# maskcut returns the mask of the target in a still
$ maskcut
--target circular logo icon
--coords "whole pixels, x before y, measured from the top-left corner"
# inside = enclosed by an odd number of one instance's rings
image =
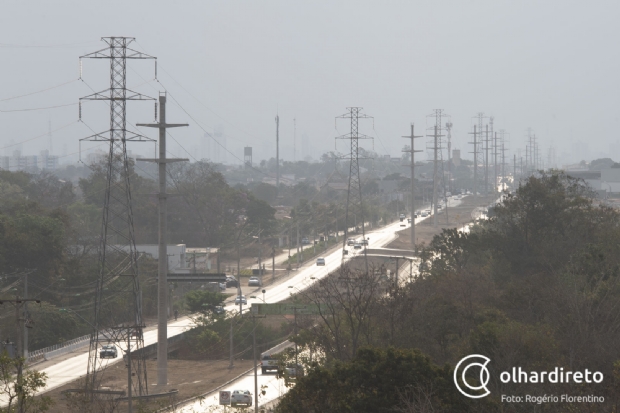
[[[454,370],[454,381],[457,388],[464,396],[475,399],[484,397],[490,394],[490,391],[486,387],[489,381],[490,375],[486,366],[491,360],[487,357],[482,355],[474,354],[465,357],[459,361]],[[473,385],[468,382],[466,376],[469,370],[470,375],[478,373],[478,380],[480,384],[476,386]],[[481,394],[478,392],[484,392]]]

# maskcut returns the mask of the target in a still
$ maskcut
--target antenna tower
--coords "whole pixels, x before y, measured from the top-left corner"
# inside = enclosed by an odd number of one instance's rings
[[[350,133],[339,136],[335,139],[345,139],[350,141],[350,153],[346,157],[350,159],[350,167],[344,228],[343,249],[342,261],[344,262],[344,256],[346,252],[346,244],[350,222],[353,222],[357,229],[357,221],[361,222],[362,236],[365,240],[365,233],[363,201],[359,168],[359,139],[373,139],[373,138],[359,133],[358,129],[359,123],[359,119],[367,119],[371,117],[361,113],[362,107],[347,107],[348,113],[342,115],[335,118],[350,119]],[[366,249],[364,249],[365,268],[368,273],[368,265],[366,253]],[[352,215],[354,219],[351,221]]]
[[[128,365],[128,392],[129,410],[134,391],[140,396],[148,394],[147,378],[143,346],[143,323],[141,309],[141,291],[138,276],[138,256],[135,245],[130,184],[130,171],[126,145],[127,141],[153,141],[126,129],[126,101],[131,100],[155,100],[126,88],[126,59],[156,59],[151,56],[127,47],[136,39],[128,37],[106,37],[102,39],[109,47],[79,58],[110,59],[110,88],[85,97],[80,100],[109,100],[110,114],[110,130],[85,138],[81,141],[109,142],[103,213],[99,250],[99,269],[94,300],[94,316],[91,335],[86,380],[86,390],[90,392],[92,400],[99,387],[104,373],[104,364],[99,357],[99,342],[126,346]],[[120,305],[126,305],[124,314],[118,318],[113,310]],[[104,297],[104,288],[117,291]]]

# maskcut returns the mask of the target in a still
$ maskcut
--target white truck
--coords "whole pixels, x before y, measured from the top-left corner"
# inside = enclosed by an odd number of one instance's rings
[[[262,356],[261,363],[261,373],[264,374],[268,371],[276,371],[277,373],[278,367],[278,360],[275,358],[270,354],[265,354]]]
[[[240,404],[244,405],[249,407],[252,406],[252,394],[247,390],[234,390],[231,395],[230,400],[231,407],[234,407]]]

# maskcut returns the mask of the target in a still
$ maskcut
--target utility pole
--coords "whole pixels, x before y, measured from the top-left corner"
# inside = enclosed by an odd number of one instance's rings
[[[516,154],[514,154],[513,157],[513,170],[514,168],[513,175],[513,186],[516,187],[516,180],[517,182],[516,173]]]
[[[474,140],[473,142],[468,142],[473,144],[474,152],[473,150],[474,158],[474,189],[473,187],[474,194],[474,198],[477,198],[478,188],[478,179],[477,175],[478,169],[477,165],[478,155],[477,149],[478,145],[477,140],[477,127],[478,126],[474,125],[474,132],[469,134],[473,134]]]
[[[20,317],[20,310],[25,306],[27,302],[33,301],[40,304],[41,300],[36,299],[22,298],[16,296],[15,300],[0,300],[0,306],[7,302],[15,307],[15,318],[17,345],[16,357],[18,358],[17,369],[16,386],[18,390],[18,398],[17,413],[25,413],[24,397],[25,395],[22,389],[23,383],[23,369],[26,359],[24,356],[24,349],[22,340],[24,336],[25,317]]]
[[[166,169],[167,163],[189,161],[189,159],[166,158],[166,130],[170,128],[190,126],[186,124],[166,124],[166,93],[159,93],[159,104],[160,110],[159,122],[148,124],[138,123],[137,126],[156,128],[159,130],[159,158],[153,159],[137,158],[141,161],[154,162],[158,164],[159,179],[158,210],[159,237],[158,242],[158,332],[157,359],[157,386],[164,386],[168,385],[167,376],[167,360],[168,356],[167,323],[168,289],[167,275],[168,271],[167,246],[167,214]],[[195,265],[195,254],[194,256],[194,267]]]
[[[28,328],[23,328],[23,350],[21,354],[22,357],[27,360],[28,358]],[[24,297],[28,297],[28,274],[27,271],[24,275]],[[25,320],[29,319],[28,307],[28,303],[26,300],[24,303],[23,316]]]
[[[272,283],[275,282],[275,245],[273,245],[272,248]]]
[[[279,164],[279,115],[276,115],[275,121],[276,123],[276,196],[280,195],[279,194],[280,177]]]
[[[297,250],[297,269],[299,269],[301,260],[300,251],[300,241],[299,226],[299,222],[297,219],[296,226],[296,230],[297,238],[296,236]],[[301,252],[303,252],[303,247],[301,247]]]
[[[262,259],[261,248],[261,227],[259,222],[258,233],[258,242],[259,246],[258,259],[258,267],[259,271],[258,271],[261,282],[262,284],[262,278],[263,274],[262,267],[262,262],[261,257]]]
[[[403,152],[411,153],[410,163],[411,183],[410,187],[411,195],[411,209],[412,213],[411,224],[411,236],[410,240],[413,250],[417,252],[416,244],[415,229],[415,220],[414,216],[415,212],[415,197],[414,193],[415,183],[415,163],[414,156],[415,152],[423,152],[420,150],[414,150],[414,139],[423,137],[421,136],[414,136],[414,123],[411,123],[411,134],[408,136],[403,136],[403,138],[410,139],[410,150],[403,150]]]
[[[441,142],[440,138],[444,135],[441,135],[443,110],[441,109],[435,109],[433,114],[429,115],[435,118],[435,124],[433,128],[434,131],[432,135],[426,135],[428,136],[432,136],[434,139],[433,147],[429,148],[434,150],[433,189],[432,207],[433,209],[433,225],[437,227],[437,206],[438,196],[437,192],[439,188],[438,162],[441,162],[442,176],[442,181],[445,189],[444,173],[442,152],[437,152],[442,150]],[[445,190],[444,191],[444,200],[445,198]]]
[[[497,189],[498,183],[497,185],[498,177],[498,166],[497,162],[498,149],[499,147],[497,141],[497,132],[494,132],[493,139],[493,152],[494,160],[493,164],[494,174],[494,179],[492,189],[493,193],[495,194],[497,193]]]
[[[295,163],[296,161],[296,118],[294,118],[294,127],[293,152],[293,159]]]
[[[246,318],[252,319],[253,323],[253,329],[252,334],[253,346],[252,344],[253,352],[253,359],[254,381],[254,412],[257,413],[259,412],[258,407],[258,387],[257,370],[256,335],[256,318],[266,318],[266,315],[261,316],[251,315],[246,315]]]
[[[434,158],[433,181],[433,226],[437,228],[437,195],[438,175],[437,177],[438,171],[438,163],[437,165],[438,159],[438,136],[437,125],[435,125],[434,130],[434,145],[433,149],[434,151]]]
[[[488,154],[489,148],[489,124],[485,125],[485,162],[484,166],[485,176],[485,196],[488,195],[489,191],[488,185],[489,165],[489,158]]]
[[[487,137],[487,174],[489,179],[491,176],[490,170],[491,158],[490,160],[488,154],[489,148],[489,144],[493,142],[494,130],[493,128],[494,124],[494,117],[490,115],[488,129],[489,131]],[[491,190],[495,192],[497,191],[494,189],[489,188],[487,191],[487,195]],[[493,151],[493,147],[492,145],[491,150]],[[496,186],[494,183],[494,187],[496,188]],[[490,154],[493,155],[493,152]]]
[[[453,122],[448,122],[446,123],[447,133],[448,155],[448,166],[449,170],[448,177],[448,188],[450,193],[452,193],[452,164],[451,155],[452,157],[451,150],[451,130],[453,126]]]

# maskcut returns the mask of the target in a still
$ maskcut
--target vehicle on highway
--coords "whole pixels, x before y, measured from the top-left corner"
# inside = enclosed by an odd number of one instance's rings
[[[353,238],[348,238],[347,241],[347,246],[351,246],[355,244],[355,239]]]
[[[360,243],[359,242],[355,242],[353,246],[354,249],[361,249],[362,247]]]
[[[316,263],[317,266],[324,266],[326,265],[325,260],[326,259],[322,257],[318,257],[320,258],[317,258]]]
[[[362,239],[360,242],[361,245],[366,245],[367,247],[368,243],[368,239]]]
[[[238,287],[239,285],[237,279],[233,276],[229,276],[226,276],[226,287]]]
[[[248,282],[248,286],[261,286],[262,284],[262,283],[259,277],[253,276],[249,278]]]
[[[278,372],[279,369],[278,364],[278,360],[271,355],[269,354],[265,354],[262,356],[261,363],[261,373],[264,374],[269,371],[274,371]]]
[[[303,367],[304,366],[299,365],[295,366],[294,364],[290,364],[285,367],[284,372],[279,372],[279,375],[285,377],[285,385],[291,382],[295,382],[298,377],[303,377],[305,373]]]
[[[217,290],[218,288],[221,292],[222,291],[226,290],[227,286],[227,284],[225,283],[221,283],[211,282],[207,284],[209,284],[209,288],[213,290]]]
[[[220,315],[225,313],[225,310],[223,306],[219,305],[214,307],[214,312],[216,315]]]
[[[310,244],[310,242],[308,238],[307,237],[303,237],[301,241],[302,245],[306,245]]]
[[[400,214],[399,219],[400,217],[400,221],[403,221],[405,218],[405,214]]]
[[[117,358],[118,356],[117,350],[116,346],[109,344],[108,345],[104,345],[100,350],[100,357],[101,359],[110,358]]]
[[[424,211],[422,212],[421,212],[420,216],[423,217],[428,217],[429,214],[425,211]]]
[[[248,407],[252,406],[252,395],[249,390],[234,390],[231,395],[230,401],[231,403],[231,407],[234,407],[240,404],[244,405]]]
[[[245,296],[243,295],[238,295],[235,300],[235,305],[237,305],[241,303],[245,305],[247,305],[247,300]]]
[[[411,223],[412,219],[413,218],[408,218],[408,223]]]

